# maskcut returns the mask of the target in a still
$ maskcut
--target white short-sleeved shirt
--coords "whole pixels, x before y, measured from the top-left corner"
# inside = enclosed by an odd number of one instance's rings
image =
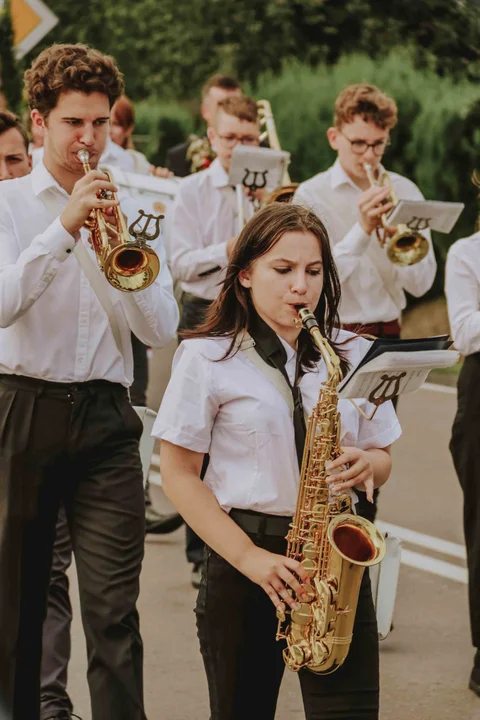
[[[214,362],[224,355],[230,341],[226,339],[208,338],[183,341],[175,355],[172,375],[153,428],[154,436],[193,451],[210,454],[210,462],[204,479],[223,509],[228,512],[232,507],[279,515],[293,515],[296,506],[299,471],[291,414],[283,395],[241,351],[224,361]],[[389,401],[379,408],[373,420],[367,422],[349,400],[339,400],[342,446],[356,446],[362,449],[387,447],[401,435],[401,428],[392,405]],[[321,384],[328,378],[324,362],[319,360],[317,368],[302,377],[300,385],[305,411],[309,416],[318,399]],[[358,363],[369,347],[369,341],[340,330],[337,341],[353,338],[344,346],[353,367]],[[287,353],[287,370],[290,376],[295,366],[295,351],[284,343]],[[356,402],[368,412],[374,408],[365,399]]]

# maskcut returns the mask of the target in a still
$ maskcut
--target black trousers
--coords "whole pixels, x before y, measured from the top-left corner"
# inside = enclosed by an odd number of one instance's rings
[[[181,314],[178,331],[196,328],[204,319],[206,311],[211,304],[211,302],[187,293],[183,293],[182,302]],[[203,562],[205,545],[202,539],[186,524],[186,556],[188,562],[197,565]],[[205,472],[208,465],[208,456],[205,456],[201,477],[203,478]]]
[[[59,504],[64,503],[78,573],[82,618],[87,642],[88,674],[93,720],[145,720],[143,705],[143,650],[136,607],[144,542],[144,509],[142,471],[138,448],[143,425],[129,403],[127,391],[120,386],[102,381],[72,385],[66,385],[13,376],[1,376],[0,381],[0,495],[2,499],[0,518],[0,694],[4,704],[2,720],[39,720],[39,711],[42,632]]]
[[[63,504],[59,508],[53,552],[50,580],[48,589],[46,618],[43,625],[40,700],[41,705],[40,716],[41,720],[47,720],[63,713],[72,713],[73,707],[67,689],[68,666],[71,653],[71,633],[72,609],[69,594],[69,580],[67,572],[72,560],[72,546],[66,513]]]
[[[466,357],[459,376],[458,385],[458,406],[452,429],[450,449],[457,474],[464,495],[463,518],[467,555],[469,602],[472,643],[476,648],[480,648],[480,353]]]
[[[62,713],[70,713],[73,709],[67,690],[68,667],[71,653],[71,640],[70,631],[72,616],[72,611],[69,593],[69,581],[67,572],[72,560],[72,547],[69,528],[64,508],[61,504],[58,515],[52,561],[51,574],[47,599],[47,610],[43,628],[40,700],[41,704],[40,716],[41,720],[47,720]],[[146,395],[148,380],[148,366],[147,347],[131,333],[134,368],[134,381],[130,389],[130,398],[132,405],[146,405]],[[147,485],[145,489],[145,504],[151,504]]]
[[[246,578],[211,549],[207,550],[196,608],[198,634],[208,682],[211,720],[274,720],[280,685],[285,668],[282,654],[284,643],[275,641],[277,621],[273,604],[262,588]],[[343,666],[331,675],[319,676],[303,668],[299,674],[306,720],[377,720],[379,701],[379,667],[377,627],[368,573],[366,570],[362,583],[350,652]],[[285,554],[287,541],[282,537],[252,537],[253,541],[273,552]]]

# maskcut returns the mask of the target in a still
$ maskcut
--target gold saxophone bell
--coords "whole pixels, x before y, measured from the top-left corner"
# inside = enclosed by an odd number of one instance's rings
[[[384,230],[382,235],[380,228],[376,229],[377,238],[381,246],[385,248],[388,259],[393,263],[402,266],[409,266],[419,262],[429,253],[429,244],[427,238],[419,232],[411,229],[406,224],[397,224],[395,233],[390,237],[386,230],[388,223],[385,212],[381,217],[381,222]],[[382,173],[378,180],[375,180],[371,163],[364,163],[364,167],[371,187],[380,186],[387,186],[390,191],[388,202],[392,202],[395,208],[399,201],[396,195],[389,177],[386,172]]]
[[[137,233],[133,231],[135,225],[145,215],[142,210],[140,216],[128,229],[122,212],[119,206],[113,206],[112,224],[106,222],[103,212],[99,209],[93,209],[85,225],[88,229],[90,234],[90,241],[95,252],[100,269],[104,272],[106,279],[113,287],[124,292],[135,292],[145,289],[154,282],[160,271],[160,261],[155,251],[147,245],[147,240],[151,240],[158,236],[160,231],[159,222],[162,216],[156,217],[157,229],[156,234]],[[83,166],[85,173],[91,170],[89,162],[90,157],[88,151],[81,150],[76,154]],[[118,196],[114,193],[102,191],[102,198],[116,200]],[[110,182],[113,182],[110,173],[103,170]],[[130,238],[132,233],[136,239]]]

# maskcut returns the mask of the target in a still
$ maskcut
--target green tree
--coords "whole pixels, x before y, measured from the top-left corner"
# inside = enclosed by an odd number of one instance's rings
[[[284,62],[296,59],[314,66],[322,62],[332,65],[341,57],[355,51],[361,51],[380,61],[394,47],[411,45],[417,67],[430,68],[440,75],[448,74],[458,78],[480,79],[480,6],[470,0],[307,0],[191,0],[116,0],[115,4],[102,0],[84,0],[80,14],[76,5],[59,0],[48,0],[49,7],[59,16],[59,24],[32,53],[28,60],[51,42],[87,42],[115,56],[126,77],[127,91],[136,100],[154,95],[166,99],[183,99],[195,96],[206,77],[217,70],[229,71],[255,86],[259,76],[267,71],[280,72]]]
[[[16,61],[14,53],[14,37],[12,20],[11,15],[10,0],[6,0],[0,12],[0,83],[1,89],[5,96],[9,107],[14,112],[19,112],[22,96],[22,82],[19,67]]]

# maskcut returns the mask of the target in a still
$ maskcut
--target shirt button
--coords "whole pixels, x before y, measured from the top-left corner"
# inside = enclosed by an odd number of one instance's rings
[[[71,249],[67,249],[66,251],[68,255],[69,254],[71,253]]]

